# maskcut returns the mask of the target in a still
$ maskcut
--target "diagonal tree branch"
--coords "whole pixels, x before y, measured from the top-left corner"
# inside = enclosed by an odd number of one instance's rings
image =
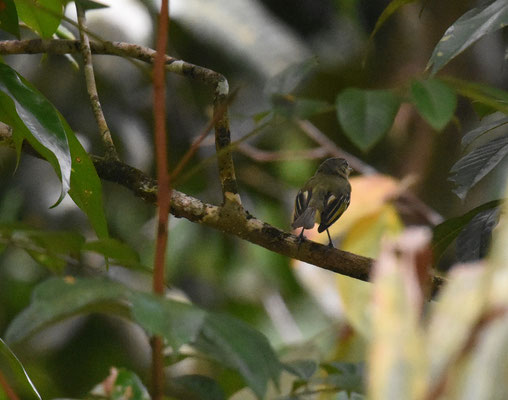
[[[222,206],[212,205],[173,189],[171,195],[171,213],[178,218],[182,218],[228,233],[277,253],[303,261],[331,271],[365,281],[368,279],[373,260],[306,240],[301,244],[296,236],[281,230],[255,218],[240,206],[234,203],[228,203]],[[147,203],[156,204],[158,189],[157,181],[139,170],[120,161],[91,155],[92,160],[98,174],[101,179],[116,183],[132,191],[134,195],[142,199]],[[14,149],[14,144],[12,140],[12,130],[6,125],[0,123],[0,145],[8,146]],[[31,155],[42,158],[35,150],[25,143],[22,150]]]
[[[297,236],[281,230],[256,218],[237,204],[229,203],[219,206],[204,203],[198,199],[173,189],[171,201],[171,212],[175,217],[182,218],[228,233],[282,255],[309,263],[324,269],[364,281],[368,281],[370,273],[374,260],[307,240],[300,244]],[[137,196],[150,203],[156,203],[157,182],[139,170],[118,161],[104,159],[96,156],[91,156],[99,176],[103,179],[117,183],[129,189]],[[434,276],[432,280],[432,292],[436,293],[444,281],[441,277]]]
[[[175,217],[187,219],[233,235],[281,254],[310,263],[328,270],[363,280],[368,280],[372,259],[335,249],[307,240],[300,244],[296,236],[272,226],[256,218],[237,204],[230,203],[220,206],[212,205],[173,189],[171,201],[171,211]],[[117,183],[129,189],[137,196],[150,203],[156,203],[157,182],[139,170],[124,163],[95,156],[91,156],[98,174],[103,179]]]

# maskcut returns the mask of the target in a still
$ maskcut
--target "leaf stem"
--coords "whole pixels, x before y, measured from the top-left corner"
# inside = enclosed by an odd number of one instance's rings
[[[106,149],[106,157],[109,158],[118,160],[118,156],[105,118],[99,98],[96,86],[89,38],[87,32],[85,11],[78,1],[76,2],[76,6],[80,38],[80,49],[83,57],[84,65],[84,72],[87,90],[92,108],[99,130],[101,137]]]

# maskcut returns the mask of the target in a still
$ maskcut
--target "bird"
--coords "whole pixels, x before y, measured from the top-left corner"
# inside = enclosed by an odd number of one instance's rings
[[[321,163],[316,172],[304,185],[299,191],[296,197],[292,226],[293,229],[302,228],[298,237],[301,242],[304,238],[304,230],[313,228],[315,223],[319,223],[318,232],[320,233],[326,230],[329,240],[328,247],[334,247],[332,241],[328,228],[339,219],[348,207],[350,203],[351,193],[351,186],[348,180],[349,175],[353,169],[351,168],[346,160],[342,158],[330,158]]]

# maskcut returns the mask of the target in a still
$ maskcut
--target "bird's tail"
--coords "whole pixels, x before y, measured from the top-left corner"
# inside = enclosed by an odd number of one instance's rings
[[[295,229],[299,227],[303,227],[305,229],[312,229],[314,226],[316,214],[316,209],[312,207],[307,207],[304,212],[293,221],[292,226]]]

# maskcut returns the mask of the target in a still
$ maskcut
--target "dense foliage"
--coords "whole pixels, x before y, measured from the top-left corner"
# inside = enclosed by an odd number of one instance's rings
[[[368,284],[284,256],[287,252],[266,250],[242,230],[220,228],[239,221],[225,211],[215,229],[175,208],[178,218],[170,218],[165,297],[151,292],[157,209],[142,183],[120,176],[114,184],[103,179],[96,165],[110,160],[92,111],[83,71],[75,6],[86,11],[98,95],[120,159],[120,166],[133,165],[142,177],[154,176],[150,49],[153,45],[158,3],[148,0],[121,1],[121,6],[86,0],[0,0],[0,357],[0,400],[54,398],[117,399],[149,399],[151,386],[150,338],[157,334],[165,340],[166,397],[173,399],[503,399],[506,392],[508,305],[508,230],[504,202],[508,165],[508,111],[506,33],[508,6],[507,0],[473,1],[321,1],[191,0],[170,2],[170,64],[167,75],[168,149],[173,188],[207,204],[227,204],[224,179],[216,160],[232,150],[240,196],[249,215],[288,232],[295,193],[324,157],[344,156],[354,168],[351,207],[330,231],[338,248],[376,260]],[[211,114],[214,100],[205,75],[221,72],[233,90],[227,100],[232,143],[218,153],[208,136],[195,148],[195,139],[216,121]],[[431,302],[430,277],[448,272],[445,283]],[[200,67],[203,75],[180,72],[180,59]],[[326,233],[309,232],[308,239],[327,244]]]

